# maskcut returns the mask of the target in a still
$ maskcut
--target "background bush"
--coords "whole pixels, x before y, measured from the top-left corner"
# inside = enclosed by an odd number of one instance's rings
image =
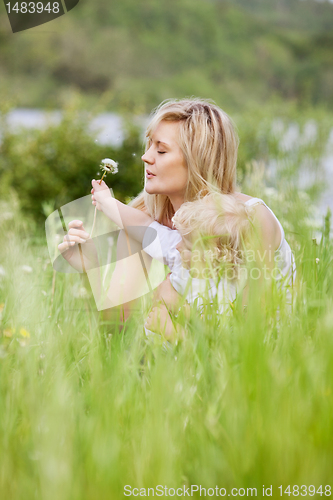
[[[22,131],[18,133],[12,133],[5,129],[2,140],[0,165],[1,193],[6,199],[9,189],[14,189],[18,196],[21,207],[26,213],[34,217],[39,224],[43,222],[47,211],[51,211],[73,200],[89,194],[91,189],[91,179],[101,177],[100,162],[103,158],[111,158],[119,163],[119,171],[116,175],[106,179],[117,198],[124,202],[130,197],[135,196],[143,186],[142,137],[142,132],[128,123],[123,144],[118,148],[100,145],[92,135],[87,132],[89,121],[93,118],[77,108],[69,106],[63,110],[63,119],[59,125],[50,125],[44,130],[31,129]]]

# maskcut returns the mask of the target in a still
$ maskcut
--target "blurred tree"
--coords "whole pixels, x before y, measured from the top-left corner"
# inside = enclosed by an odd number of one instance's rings
[[[133,110],[139,107],[147,113],[163,99],[194,94],[215,99],[223,107],[238,111],[251,100],[260,104],[277,95],[283,100],[297,100],[299,104],[323,102],[333,108],[333,42],[331,31],[333,20],[333,3],[310,0],[144,0],[139,2],[135,0],[101,0],[97,2],[82,2],[67,15],[54,21],[57,31],[40,33],[38,28],[13,36],[5,19],[0,19],[0,69],[2,76],[1,91],[16,94],[18,106],[57,107],[61,105],[63,93],[69,88],[81,89],[85,94],[87,105],[99,99],[101,93],[112,93],[113,97],[108,104],[108,109],[119,110],[125,106]]]

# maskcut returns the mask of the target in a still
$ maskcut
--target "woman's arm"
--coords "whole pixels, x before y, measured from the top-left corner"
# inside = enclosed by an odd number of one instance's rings
[[[117,261],[108,287],[106,299],[104,307],[109,309],[117,307],[120,311],[120,315],[122,319],[127,319],[132,309],[134,309],[139,306],[138,299],[152,291],[148,275],[151,261],[151,258],[144,252],[142,252],[142,244],[130,237],[124,228],[119,234],[117,244]],[[110,311],[105,313],[106,318],[109,315]]]
[[[144,212],[124,204],[117,200],[111,196],[110,190],[103,180],[100,186],[98,181],[93,180],[92,183],[93,187],[91,191],[92,195],[92,203],[100,210],[120,228],[124,227],[130,236],[138,241],[142,242],[144,232],[135,230],[135,226],[147,226],[154,222],[152,218]]]
[[[188,303],[184,301],[183,297],[174,289],[170,281],[170,273],[166,279],[162,282],[156,290],[153,301],[153,306],[148,315],[145,321],[145,327],[150,330],[156,333],[162,333],[168,340],[173,341],[180,338],[184,338],[186,333],[184,329],[177,320],[177,318],[172,319],[170,315],[175,314],[179,311],[179,305],[187,320],[190,316],[190,307]]]
[[[171,273],[169,273],[166,278],[156,289],[154,293],[153,300],[153,305],[155,306],[159,304],[165,305],[168,309],[174,313],[177,312],[182,302],[184,302],[183,298],[174,288],[171,283],[170,278]]]
[[[155,333],[159,333],[164,335],[166,339],[170,341],[174,341],[178,339],[184,339],[186,334],[185,329],[178,323],[176,319],[173,320],[171,317],[170,312],[166,306],[162,304],[158,306],[153,307],[145,321],[145,327],[149,330]],[[188,310],[189,310],[189,306],[187,304]],[[187,316],[189,317],[189,311]]]

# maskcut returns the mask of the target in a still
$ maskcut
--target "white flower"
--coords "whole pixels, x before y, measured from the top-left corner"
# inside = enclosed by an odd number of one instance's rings
[[[101,163],[100,167],[104,172],[108,173],[112,173],[114,174],[118,172],[118,163],[111,159],[107,158],[101,161]]]
[[[77,298],[85,298],[89,296],[89,294],[87,290],[84,286],[80,286],[77,284],[73,286],[72,291],[74,297]]]
[[[32,273],[33,272],[33,268],[27,265],[22,265],[21,267],[22,271],[28,274]]]
[[[316,260],[316,263],[317,265],[320,261],[320,259],[318,258],[314,259]]]

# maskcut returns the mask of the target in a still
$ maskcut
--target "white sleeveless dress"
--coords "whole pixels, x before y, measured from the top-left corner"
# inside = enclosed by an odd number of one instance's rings
[[[190,276],[190,271],[185,269],[181,266],[181,262],[177,261],[174,266],[174,269],[170,277],[171,282],[176,291],[182,295],[186,295],[186,299],[190,304],[195,302],[199,308],[204,304],[203,296],[213,302],[217,294],[217,301],[219,305],[219,312],[221,313],[230,308],[230,304],[235,300],[238,292],[245,283],[221,279],[217,287],[213,279],[207,280],[192,278]],[[274,260],[276,264],[276,268],[273,275],[279,289],[285,289],[287,303],[291,303],[291,288],[295,282],[296,274],[296,268],[294,256],[288,243],[285,238],[285,234],[282,225],[273,212],[265,203],[262,199],[256,198],[252,198],[244,203],[246,206],[251,207],[262,203],[272,214],[278,223],[281,233],[280,245],[274,254]]]
[[[154,221],[148,227],[154,229],[153,233],[147,232],[148,237],[144,236],[143,245],[144,251],[154,258],[169,266],[171,271],[170,280],[175,290],[183,296],[186,295],[186,299],[189,304],[195,303],[200,308],[204,303],[204,298],[208,298],[211,302],[215,299],[216,295],[220,313],[224,312],[226,309],[230,309],[230,305],[235,299],[239,290],[239,283],[225,279],[221,279],[217,287],[213,279],[207,280],[191,278],[190,271],[184,268],[181,261],[180,254],[175,248],[181,239],[181,237],[177,230],[173,230]],[[244,203],[246,206],[251,207],[262,203],[272,214],[278,223],[281,233],[281,237],[280,244],[274,255],[278,275],[274,275],[279,288],[286,289],[287,302],[291,304],[291,289],[295,281],[296,275],[296,268],[294,256],[288,243],[285,238],[285,234],[282,225],[273,212],[265,203],[262,199],[256,198],[252,198]],[[152,333],[145,329],[147,333]]]

